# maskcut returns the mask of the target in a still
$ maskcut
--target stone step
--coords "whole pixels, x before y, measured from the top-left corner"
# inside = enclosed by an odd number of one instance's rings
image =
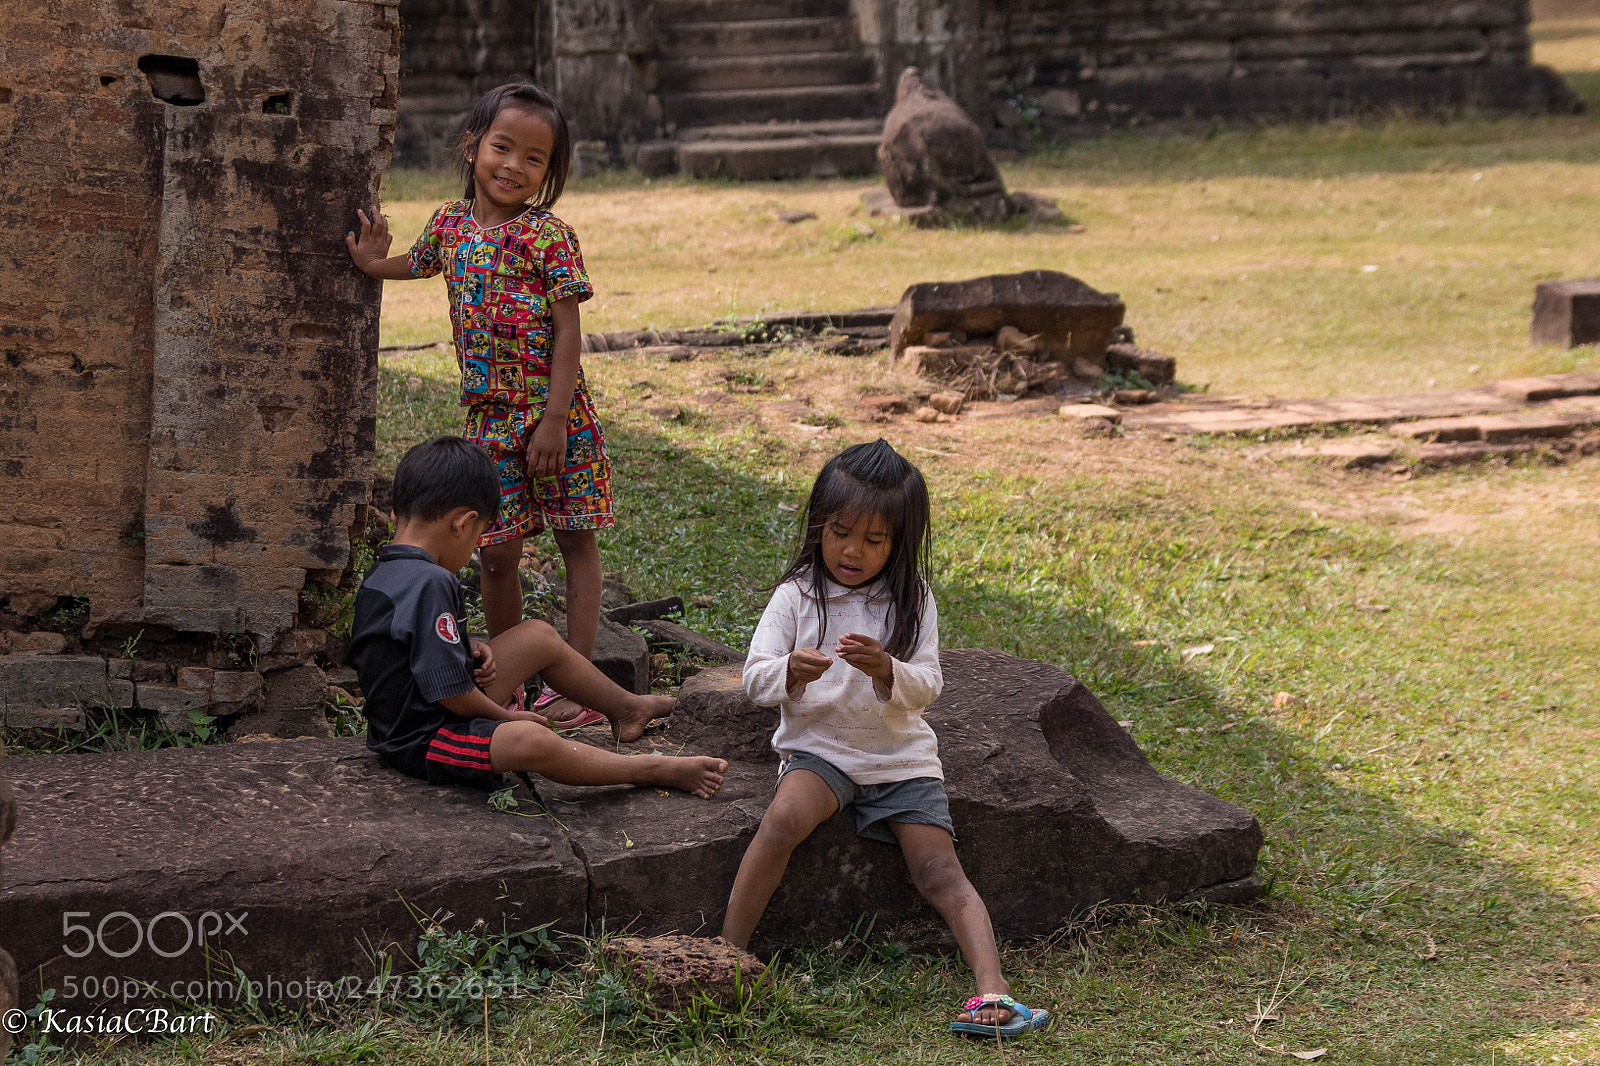
[[[811,177],[815,178],[871,174],[877,171],[877,137],[873,135],[840,137],[780,138],[765,140],[696,141],[680,145],[677,151],[678,166],[682,173],[693,178],[721,177],[743,180],[754,180]]]
[[[850,0],[656,0],[657,23],[663,26],[684,23],[729,22],[827,17],[848,18],[851,14]]]
[[[869,57],[854,51],[823,51],[783,55],[696,57],[664,61],[659,66],[658,85],[664,94],[720,90],[835,85],[867,85],[872,83],[873,66]]]
[[[1388,428],[1391,433],[1404,438],[1442,443],[1479,441],[1493,443],[1562,437],[1600,424],[1600,409],[1551,406],[1499,415],[1432,419],[1394,424]]]
[[[304,981],[371,978],[374,952],[391,948],[399,960],[415,958],[420,916],[449,913],[448,928],[554,925],[558,931],[702,932],[718,923],[739,863],[772,796],[777,762],[768,745],[772,714],[744,698],[738,664],[706,671],[686,681],[666,731],[629,749],[716,754],[731,762],[725,785],[711,802],[651,788],[569,788],[538,779],[538,797],[517,786],[521,817],[490,808],[482,791],[428,785],[381,766],[356,738],[8,759],[4,765],[16,793],[16,834],[6,846],[0,926],[25,982],[23,1002],[70,974],[113,972],[194,1003],[187,982],[228,976],[212,962],[222,951],[264,990],[261,999],[305,1000]],[[974,648],[943,653],[945,689],[926,714],[938,731],[959,854],[1001,937],[1038,937],[1099,902],[1199,898],[1238,901],[1260,891],[1254,870],[1262,833],[1251,813],[1157,773],[1134,742],[1082,684],[1053,666]],[[831,818],[800,845],[756,935],[766,947],[812,935],[839,936],[872,920],[938,922],[911,884],[896,848],[858,837],[849,818]],[[76,1011],[90,1004],[62,996],[53,1005]],[[193,940],[195,924],[211,934],[204,949]]]
[[[675,140],[682,143],[706,140],[730,141],[806,137],[827,137],[869,135],[881,137],[883,122],[880,118],[841,119],[783,122],[749,122],[700,126],[683,126],[676,131]]]
[[[882,113],[879,93],[875,85],[828,86],[771,88],[663,94],[663,105],[668,124],[676,126],[723,123],[844,119],[865,119]]]
[[[660,58],[675,59],[695,56],[784,55],[799,51],[848,51],[859,47],[854,21],[849,18],[786,18],[732,22],[663,24],[660,29]]]

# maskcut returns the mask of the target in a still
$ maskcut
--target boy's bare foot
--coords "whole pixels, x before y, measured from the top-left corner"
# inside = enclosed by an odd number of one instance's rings
[[[675,701],[674,697],[649,695],[645,696],[631,695],[619,710],[608,714],[615,739],[620,743],[630,742],[641,737],[650,721],[670,715]]]
[[[687,792],[704,799],[711,799],[720,788],[724,780],[723,774],[728,767],[727,761],[717,758],[689,756],[679,757],[659,756],[659,774],[653,783]]]

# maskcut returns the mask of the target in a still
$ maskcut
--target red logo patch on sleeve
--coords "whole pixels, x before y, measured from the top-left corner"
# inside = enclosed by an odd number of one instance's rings
[[[435,628],[438,635],[442,640],[452,644],[460,644],[460,637],[455,619],[450,613],[446,612],[440,614],[436,620]]]

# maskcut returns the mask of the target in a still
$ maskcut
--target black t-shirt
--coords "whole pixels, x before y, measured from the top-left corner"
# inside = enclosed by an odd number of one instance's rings
[[[355,597],[353,626],[347,656],[357,672],[365,699],[368,747],[394,767],[414,776],[426,777],[425,758],[429,742],[440,727],[466,721],[437,702],[472,690],[474,663],[468,643],[460,632],[460,588],[455,576],[436,563],[426,551],[410,545],[385,545]]]

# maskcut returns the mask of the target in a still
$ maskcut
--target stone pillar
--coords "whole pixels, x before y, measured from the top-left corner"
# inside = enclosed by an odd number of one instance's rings
[[[901,72],[908,66],[918,66],[929,83],[953,98],[986,131],[993,125],[994,105],[984,66],[987,0],[852,0],[863,45],[872,54],[885,101],[893,101]]]
[[[655,89],[656,18],[654,0],[556,0],[553,15],[555,92],[563,106],[575,141],[607,141],[613,148],[660,135],[660,101],[652,102]]]

